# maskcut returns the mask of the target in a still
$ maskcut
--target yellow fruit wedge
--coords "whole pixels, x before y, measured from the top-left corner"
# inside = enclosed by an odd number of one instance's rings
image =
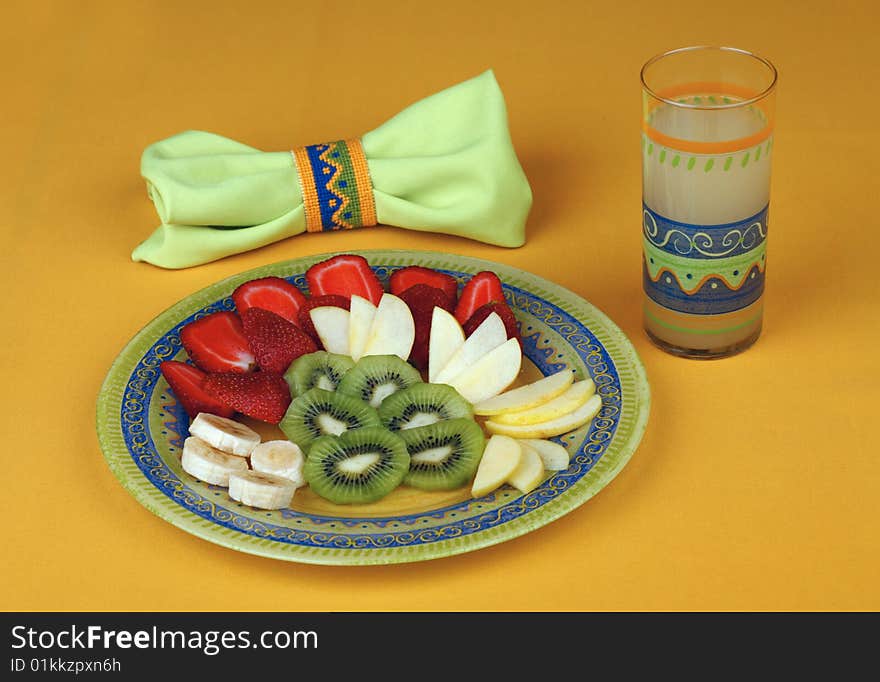
[[[522,449],[516,440],[502,435],[496,435],[490,437],[486,445],[472,485],[472,497],[481,497],[493,491],[505,483],[518,466],[522,457]]]
[[[551,420],[534,424],[512,425],[489,421],[485,422],[485,426],[490,433],[524,439],[544,439],[560,435],[578,428],[590,422],[598,412],[602,405],[600,395],[594,394],[583,405],[572,412]]]
[[[486,416],[490,416],[525,410],[547,402],[560,395],[573,383],[574,375],[571,370],[563,370],[526,385],[507,391],[474,406],[475,414]]]
[[[528,446],[524,447],[520,444],[522,454],[520,462],[515,470],[508,477],[507,482],[524,494],[530,492],[540,484],[544,477],[545,471],[542,459],[536,451]]]
[[[520,425],[529,424],[535,424],[558,418],[575,411],[585,403],[595,392],[595,385],[591,379],[585,379],[572,384],[559,396],[529,409],[515,412],[507,412],[493,416],[493,421],[502,424]]]
[[[529,448],[535,450],[542,460],[546,470],[555,471],[568,469],[570,461],[570,455],[568,450],[563,446],[556,442],[544,439],[520,439],[520,444],[523,449]]]

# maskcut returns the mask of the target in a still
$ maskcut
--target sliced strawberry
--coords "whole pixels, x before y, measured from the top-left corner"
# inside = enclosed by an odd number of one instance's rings
[[[203,371],[192,365],[178,361],[169,360],[160,363],[160,371],[178,400],[191,419],[196,417],[199,413],[204,412],[230,418],[234,413],[234,409],[221,402],[205,391],[203,385],[207,375]]]
[[[390,292],[398,296],[403,292],[418,284],[426,284],[444,291],[454,302],[457,298],[458,292],[458,281],[450,275],[423,266],[408,266],[395,271],[391,276],[389,282]]]
[[[245,336],[261,370],[283,374],[294,360],[301,356],[318,350],[317,345],[309,335],[283,317],[269,310],[257,307],[247,308],[241,317]]]
[[[412,364],[419,369],[426,369],[428,364],[429,340],[434,307],[440,307],[450,312],[454,309],[454,300],[444,291],[423,283],[419,283],[400,293],[400,297],[407,305],[412,313],[415,325],[415,339],[409,359]]]
[[[235,373],[213,373],[206,377],[204,387],[206,391],[220,401],[232,407],[242,414],[269,423],[276,424],[281,421],[291,401],[288,384],[279,373],[260,371],[247,374]]]
[[[239,315],[243,315],[249,308],[256,307],[269,310],[296,324],[299,309],[306,299],[304,295],[297,287],[281,277],[270,276],[263,278],[251,280],[242,284],[233,292],[232,297]]]
[[[309,313],[314,308],[324,306],[334,306],[343,308],[347,310],[350,308],[350,298],[338,295],[324,295],[307,299],[300,309],[298,317],[298,322],[301,329],[311,336],[314,341],[320,346],[320,341]]]
[[[180,332],[181,342],[195,365],[206,372],[248,372],[255,368],[256,361],[245,336],[240,318],[234,312],[220,311],[198,319],[184,326]]]
[[[352,295],[356,294],[369,300],[374,304],[378,304],[384,290],[382,285],[364,257],[352,254],[341,254],[318,263],[309,268],[306,273],[306,278],[309,288],[311,297],[327,295],[340,295],[348,298]]]
[[[501,281],[495,273],[490,271],[482,271],[472,277],[463,288],[454,313],[460,324],[464,325],[479,307],[491,301],[504,301],[504,296]]]
[[[491,301],[479,307],[463,326],[464,332],[467,337],[493,312],[497,313],[504,324],[508,339],[515,338],[522,344],[518,323],[514,314],[505,301]]]

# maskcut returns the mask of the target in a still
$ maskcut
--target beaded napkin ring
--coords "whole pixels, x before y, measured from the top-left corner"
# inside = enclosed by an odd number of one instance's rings
[[[292,152],[302,190],[307,232],[315,232],[373,226],[377,224],[376,211],[367,162],[360,139],[349,139],[295,148]]]

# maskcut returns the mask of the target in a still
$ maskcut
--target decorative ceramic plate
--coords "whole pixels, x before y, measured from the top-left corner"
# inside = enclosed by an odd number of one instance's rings
[[[425,492],[401,486],[379,502],[355,506],[330,504],[305,487],[298,490],[290,508],[277,511],[258,510],[232,501],[225,489],[202,483],[181,470],[180,456],[189,421],[158,369],[166,359],[187,359],[179,339],[180,328],[197,317],[220,310],[235,309],[230,296],[236,286],[250,279],[272,275],[283,276],[306,292],[305,271],[330,253],[269,265],[225,279],[182,300],[152,321],[129,342],[110,368],[97,403],[97,430],[103,453],[115,475],[140,503],[167,521],[199,537],[233,549],[274,558],[308,563],[362,565],[417,561],[463,553],[505,541],[541,527],[580,506],[608,484],[629,460],[640,440],[648,419],[650,396],[645,371],[631,343],[614,323],[584,299],[546,280],[513,267],[477,259],[439,253],[387,250],[362,252],[383,282],[400,266],[420,265],[447,272],[463,282],[480,270],[496,271],[504,284],[505,294],[520,324],[525,355],[520,383],[567,368],[574,369],[576,379],[591,376],[602,399],[602,408],[590,424],[556,439],[570,451],[570,466],[564,471],[549,472],[541,485],[525,495],[507,485],[482,498],[472,499],[467,489],[443,492]],[[265,438],[284,436],[275,426],[246,421]]]

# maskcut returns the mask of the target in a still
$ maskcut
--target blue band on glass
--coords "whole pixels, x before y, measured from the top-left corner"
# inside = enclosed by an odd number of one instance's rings
[[[722,277],[708,277],[698,289],[691,294],[684,292],[675,274],[665,271],[661,272],[657,281],[653,281],[643,260],[643,286],[648,297],[658,304],[668,309],[690,314],[707,315],[729,313],[746,307],[756,301],[763,292],[766,274],[757,266],[752,267],[738,289],[731,289]]]
[[[698,259],[724,258],[740,255],[752,250],[764,242],[767,235],[769,205],[753,216],[737,222],[715,225],[694,225],[678,222],[662,216],[643,203],[643,235],[648,242],[665,252],[679,256]]]

